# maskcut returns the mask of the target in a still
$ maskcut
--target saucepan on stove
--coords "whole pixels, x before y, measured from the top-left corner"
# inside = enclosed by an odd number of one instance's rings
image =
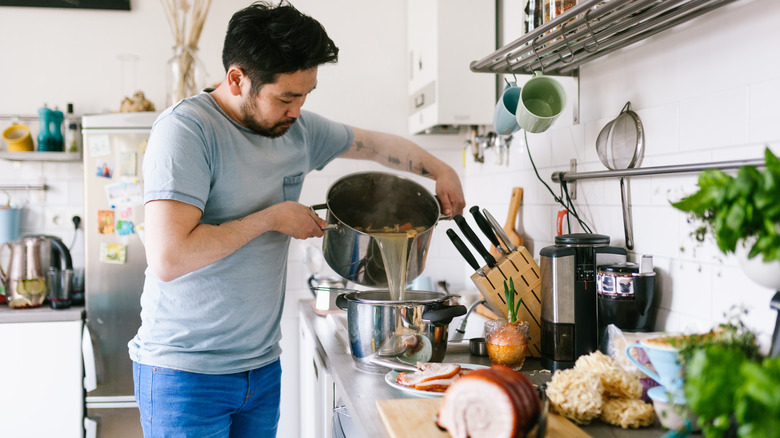
[[[407,241],[407,262],[405,283],[412,281],[423,272],[432,232],[440,217],[439,201],[422,186],[411,180],[390,173],[374,172],[362,172],[348,175],[334,182],[328,190],[326,203],[310,207],[314,210],[327,208],[327,220],[329,224],[325,229],[322,244],[324,258],[330,267],[340,276],[354,283],[372,287],[388,287],[388,282],[381,250],[376,238],[371,234],[372,230],[380,232],[384,229],[394,229],[402,231],[409,229],[416,231],[416,235]]]
[[[454,317],[466,314],[466,308],[453,302],[458,296],[441,292],[423,291],[406,291],[404,301],[391,300],[389,291],[385,290],[348,292],[337,297],[337,305],[347,311],[348,335],[352,356],[358,368],[367,371],[385,371],[389,368],[402,369],[414,368],[415,362],[441,362],[445,356],[448,337],[448,325]]]

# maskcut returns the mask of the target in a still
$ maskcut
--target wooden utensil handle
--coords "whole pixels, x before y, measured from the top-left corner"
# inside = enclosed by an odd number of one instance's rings
[[[507,228],[514,229],[517,215],[518,214],[520,205],[522,200],[523,190],[521,187],[515,187],[512,191],[508,210],[507,221],[505,225],[505,229]]]

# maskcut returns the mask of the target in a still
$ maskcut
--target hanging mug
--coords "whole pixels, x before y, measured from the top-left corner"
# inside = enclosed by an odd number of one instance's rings
[[[500,135],[508,135],[512,134],[520,129],[516,117],[516,112],[521,93],[521,89],[515,81],[507,83],[501,96],[496,105],[494,113],[494,128],[496,133]]]
[[[562,85],[554,79],[543,75],[537,71],[525,84],[522,88],[520,99],[516,111],[516,119],[519,126],[530,133],[538,133],[543,132],[549,128],[561,113],[566,105],[566,94]]]

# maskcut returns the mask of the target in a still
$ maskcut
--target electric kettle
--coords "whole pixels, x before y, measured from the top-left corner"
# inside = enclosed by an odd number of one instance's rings
[[[31,235],[11,242],[7,242],[0,246],[0,260],[7,247],[10,252],[8,265],[4,268],[0,265],[0,277],[6,285],[7,302],[10,308],[25,308],[40,307],[51,292],[47,276],[50,270],[60,270],[65,271],[72,270],[72,259],[69,251],[59,238],[53,236],[39,235]],[[56,291],[58,295],[69,295],[70,289],[70,282],[63,282],[59,287],[65,289]]]

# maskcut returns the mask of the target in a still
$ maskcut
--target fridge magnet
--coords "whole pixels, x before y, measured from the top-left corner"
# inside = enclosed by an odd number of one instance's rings
[[[127,207],[117,211],[118,215],[118,220],[131,221],[133,217],[133,207],[129,206]]]
[[[105,188],[108,199],[109,205],[120,205],[124,206],[141,205],[143,204],[143,194],[140,182],[124,182],[124,181],[104,186]]]
[[[114,210],[98,210],[98,234],[114,234]]]
[[[120,244],[101,243],[99,257],[99,261],[105,263],[122,264],[126,263],[126,245]]]
[[[122,152],[120,156],[119,169],[120,167],[120,176],[137,176],[137,154],[134,152]]]
[[[106,178],[112,178],[113,172],[113,163],[108,161],[102,160],[98,160],[96,170],[96,176]]]
[[[134,233],[133,223],[130,221],[118,220],[116,226],[116,230],[118,235],[123,236],[130,235]]]
[[[109,136],[107,134],[103,135],[95,135],[87,137],[88,141],[88,149],[91,157],[95,158],[103,156],[107,156],[111,154],[111,149]]]

